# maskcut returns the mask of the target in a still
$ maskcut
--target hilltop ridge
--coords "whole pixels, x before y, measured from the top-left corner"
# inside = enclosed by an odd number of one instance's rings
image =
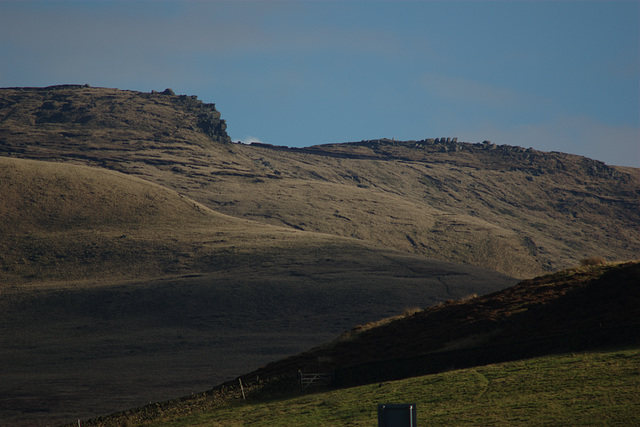
[[[0,143],[0,151],[13,155],[28,153],[37,157],[39,152],[46,158],[47,148],[57,150],[62,154],[82,159],[83,152],[102,149],[130,151],[142,149],[145,141],[155,141],[159,148],[169,148],[177,143],[209,145],[215,143],[227,143],[231,141],[226,131],[226,123],[213,104],[204,103],[195,96],[177,95],[170,89],[160,92],[147,93],[134,91],[91,87],[87,85],[60,85],[42,88],[16,88],[0,89],[0,141],[11,141],[10,147]]]
[[[104,88],[93,88],[88,85],[57,85],[43,88],[30,87],[2,89],[1,109],[7,106],[18,106],[2,117],[2,122],[43,125],[64,125],[69,126],[80,125],[85,128],[96,129],[111,129],[123,127],[132,130],[148,130],[154,127],[162,128],[163,121],[169,121],[176,127],[173,133],[165,131],[154,134],[156,138],[179,135],[178,130],[191,130],[204,133],[214,142],[225,143],[232,142],[226,131],[227,126],[214,104],[201,102],[196,96],[177,95],[169,88],[161,92],[153,91],[149,93],[127,90],[115,90]],[[182,121],[170,116],[172,111],[183,111]],[[68,138],[81,137],[77,134],[68,133],[61,135]],[[149,120],[150,116],[155,116],[155,120]],[[145,110],[145,106],[154,106]]]
[[[354,151],[363,156],[363,148],[370,152],[370,157],[391,157],[401,160],[430,160],[435,162],[444,161],[434,153],[467,152],[473,156],[464,156],[456,157],[456,163],[467,166],[477,166],[479,160],[484,167],[494,169],[517,169],[529,172],[533,176],[565,169],[565,162],[572,166],[575,165],[589,175],[604,178],[620,178],[625,179],[624,173],[620,173],[614,166],[608,165],[601,161],[592,159],[586,157],[558,152],[544,152],[531,148],[526,148],[515,145],[497,145],[488,140],[475,143],[460,141],[456,138],[429,138],[421,140],[399,141],[386,139],[370,140],[337,144],[327,144],[309,147],[322,152],[348,154]]]

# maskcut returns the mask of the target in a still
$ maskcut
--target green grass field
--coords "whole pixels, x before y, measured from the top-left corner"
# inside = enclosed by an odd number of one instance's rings
[[[167,426],[313,426],[326,425],[371,426],[377,423],[377,403],[417,403],[419,425],[449,424],[458,425],[640,425],[640,348],[615,351],[558,355],[438,374],[385,383],[304,395],[289,399],[246,403],[240,401],[206,413],[196,414],[177,419],[156,421],[148,425]]]

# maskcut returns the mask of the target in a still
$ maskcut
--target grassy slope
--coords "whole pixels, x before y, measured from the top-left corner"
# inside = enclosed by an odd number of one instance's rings
[[[638,425],[640,418],[637,397],[640,393],[640,348],[614,351],[557,355],[443,373],[397,381],[307,395],[286,399],[245,403],[239,401],[199,414],[157,420],[144,425],[167,426],[310,426],[333,425],[368,426],[375,425],[377,418],[376,408],[379,403],[413,403],[417,405],[418,425],[609,425],[613,424]]]
[[[225,266],[216,264],[214,255],[221,252],[256,253],[270,251],[274,247],[293,250],[297,246],[331,245],[338,246],[350,244],[328,236],[314,235],[238,219],[217,213],[172,191],[139,179],[101,169],[16,159],[0,158],[0,193],[2,197],[0,233],[3,237],[0,264],[3,285],[24,282],[70,281],[80,279],[142,279],[184,272],[216,270]]]
[[[574,265],[584,257],[598,255],[614,260],[631,258],[640,251],[640,241],[634,229],[640,219],[638,199],[640,180],[636,174],[622,172],[614,178],[607,176],[614,168],[608,168],[603,175],[591,174],[580,157],[541,152],[529,167],[536,172],[521,167],[523,159],[507,157],[501,165],[491,164],[491,156],[501,157],[501,153],[425,153],[411,147],[400,154],[393,152],[366,158],[356,156],[343,158],[320,151],[312,153],[236,145],[228,147],[229,153],[211,155],[221,163],[242,162],[242,166],[206,165],[180,165],[182,172],[151,170],[149,166],[142,168],[149,179],[184,192],[196,200],[221,212],[277,225],[362,239],[404,251],[493,269],[515,277],[526,278]],[[127,172],[136,173],[134,165],[127,165]]]
[[[279,268],[295,276],[311,275],[315,272],[337,275],[363,274],[378,275],[386,280],[393,275],[423,277],[427,274],[454,276],[453,280],[439,286],[445,289],[443,296],[455,297],[474,290],[455,278],[476,275],[480,278],[512,281],[499,274],[377,247],[358,240],[273,226],[220,214],[172,191],[137,178],[98,168],[20,159],[0,158],[0,193],[2,197],[0,233],[3,237],[0,262],[3,285],[88,279],[104,281],[113,275],[114,279],[147,279],[175,274],[218,272]],[[449,294],[447,287],[462,287],[460,291]]]
[[[640,242],[633,231],[640,220],[638,201],[640,186],[637,171],[626,168],[613,168],[584,158],[558,153],[547,153],[503,147],[492,150],[468,143],[462,151],[441,153],[434,146],[384,142],[370,148],[354,144],[316,147],[317,153],[311,154],[256,147],[238,147],[242,152],[285,176],[283,185],[270,181],[254,184],[264,197],[252,198],[236,196],[232,201],[219,194],[214,198],[222,200],[221,211],[235,215],[245,212],[268,212],[271,223],[285,223],[311,230],[336,230],[336,234],[350,235],[381,242],[388,246],[445,259],[485,266],[521,278],[532,277],[548,271],[570,267],[586,256],[599,254],[613,260],[633,258],[640,250]],[[320,219],[288,209],[291,205],[309,206],[309,210],[321,212]],[[366,228],[370,223],[387,233],[372,234]],[[310,194],[315,194],[317,202],[308,202]],[[629,230],[623,238],[617,234],[622,230]]]
[[[586,256],[600,255],[612,260],[633,258],[640,249],[640,241],[635,230],[640,217],[638,202],[640,180],[636,169],[611,167],[583,157],[515,148],[466,144],[460,150],[447,146],[389,141],[314,147],[308,151],[214,143],[197,125],[203,106],[189,98],[96,88],[61,89],[49,90],[1,90],[0,95],[0,151],[13,156],[81,162],[126,172],[169,187],[221,212],[271,224],[362,239],[398,250],[494,269],[521,279],[573,265]]]

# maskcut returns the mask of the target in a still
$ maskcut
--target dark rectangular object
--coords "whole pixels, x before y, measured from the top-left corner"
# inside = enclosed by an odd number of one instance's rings
[[[417,422],[417,412],[415,404],[378,404],[378,427],[415,427]]]

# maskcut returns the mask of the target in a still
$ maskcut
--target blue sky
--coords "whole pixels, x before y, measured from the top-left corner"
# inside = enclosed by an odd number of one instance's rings
[[[639,46],[640,1],[142,1],[0,1],[0,87],[77,83],[144,91],[172,89],[177,93],[192,95],[218,106],[233,141],[260,141],[279,145],[300,146],[381,138],[408,140],[448,136],[471,142],[483,141],[584,155],[610,164],[640,167]]]

